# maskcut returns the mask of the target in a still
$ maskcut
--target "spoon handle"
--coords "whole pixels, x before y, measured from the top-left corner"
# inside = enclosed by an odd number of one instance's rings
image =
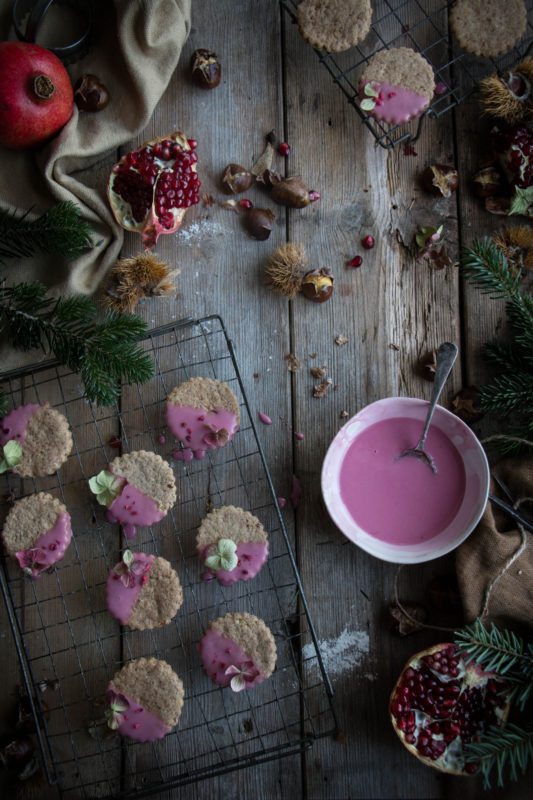
[[[437,360],[433,390],[431,400],[421,438],[416,448],[423,448],[427,435],[433,414],[436,405],[449,374],[458,354],[458,347],[453,343],[449,342],[445,342],[439,346],[437,353]]]

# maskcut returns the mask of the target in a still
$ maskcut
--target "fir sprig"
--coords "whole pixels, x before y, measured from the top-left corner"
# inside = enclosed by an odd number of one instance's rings
[[[516,781],[519,776],[519,772],[524,775],[533,758],[533,725],[531,724],[523,728],[509,722],[505,729],[493,725],[485,731],[480,741],[467,743],[465,747],[466,751],[465,760],[471,763],[479,763],[485,789],[487,790],[491,787],[490,776],[495,768],[497,776],[497,786],[504,787],[504,771],[508,770],[510,779]]]
[[[55,298],[49,295],[45,286],[38,283],[24,283],[9,287],[0,287],[0,333],[5,333],[11,346],[26,350],[41,347],[44,352],[55,355],[58,361],[81,375],[87,398],[101,405],[111,405],[119,396],[121,383],[143,383],[154,374],[152,359],[138,344],[138,339],[146,330],[146,323],[136,315],[108,312],[99,319],[97,305],[87,296],[74,296],[67,298]]]
[[[94,246],[92,239],[93,232],[87,221],[82,218],[79,207],[71,201],[65,201],[57,204],[35,219],[29,220],[30,211],[21,212],[4,210],[0,214],[0,262],[4,263],[7,258],[26,257],[38,252],[52,253],[72,259],[80,255],[86,250]]]
[[[484,346],[483,353],[487,360],[498,368],[499,374],[492,382],[480,388],[480,402],[483,410],[490,411],[504,417],[515,411],[521,415],[514,427],[507,431],[509,438],[498,439],[498,447],[503,452],[510,453],[520,448],[520,443],[511,439],[529,439],[533,431],[533,296],[521,289],[521,276],[519,271],[511,268],[501,247],[486,237],[481,240],[475,240],[472,248],[465,248],[461,260],[462,273],[471,283],[492,297],[508,300],[506,307],[513,338],[510,344],[489,343]]]

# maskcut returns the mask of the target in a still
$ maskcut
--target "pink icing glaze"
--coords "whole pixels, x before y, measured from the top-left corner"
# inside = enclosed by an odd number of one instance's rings
[[[430,427],[425,450],[433,459],[437,470],[435,474],[425,463],[414,457],[397,458],[405,449],[414,446],[420,436],[421,422],[411,418],[387,418],[372,424],[356,437],[347,451],[342,463],[340,475],[340,491],[342,500],[353,518],[360,527],[379,540],[398,545],[425,542],[439,534],[454,518],[462,502],[466,485],[465,471],[462,460],[454,444],[436,425]]]
[[[111,503],[105,515],[109,522],[122,524],[126,538],[132,538],[136,533],[136,527],[147,526],[159,521],[165,517],[165,512],[161,511],[153,499],[132,485],[126,482],[123,487],[121,493]]]
[[[126,625],[132,613],[143,586],[146,582],[147,574],[156,556],[143,553],[134,553],[134,570],[130,570],[130,576],[131,586],[125,585],[120,574],[115,571],[122,562],[116,565],[109,573],[106,586],[106,598],[108,611],[124,625]]]
[[[238,564],[232,571],[218,570],[210,570],[217,578],[222,586],[229,586],[239,580],[244,581],[248,580],[256,576],[268,558],[269,551],[267,543],[263,542],[238,543],[236,551],[238,559]],[[199,559],[204,563],[206,558],[211,555],[214,549],[213,545],[203,546],[198,548]]]
[[[17,407],[4,417],[0,425],[0,446],[4,446],[8,441],[17,440],[21,443],[25,442],[26,435],[26,431],[29,420],[41,407],[39,404],[28,404],[26,405]]]
[[[32,570],[31,577],[38,578],[42,572],[63,558],[71,540],[71,518],[67,512],[63,512],[58,515],[54,526],[36,540],[33,547],[15,554],[22,569],[27,567]]]
[[[207,675],[219,685],[223,687],[229,687],[233,675],[225,675],[227,668],[232,665],[240,669],[244,669],[252,675],[244,676],[246,683],[246,690],[263,682],[265,677],[254,660],[246,654],[242,648],[232,640],[223,636],[215,629],[209,628],[200,641],[199,646],[200,655]]]
[[[193,457],[200,459],[204,457],[207,449],[216,449],[232,439],[239,427],[236,421],[236,415],[232,412],[218,407],[215,411],[183,406],[178,406],[167,403],[165,413],[165,418],[168,426],[173,434],[184,446],[185,451],[177,451],[173,456],[179,460],[190,461]],[[226,442],[222,443],[217,442],[216,432],[226,431],[229,437]],[[192,457],[186,457],[185,452],[192,452]]]
[[[404,123],[415,117],[420,116],[429,104],[429,98],[402,87],[379,81],[361,81],[359,88],[359,101],[365,100],[364,86],[369,83],[379,94],[373,109],[367,113],[377,119],[388,123],[397,124]]]
[[[118,714],[118,733],[140,742],[150,742],[164,737],[171,729],[156,715],[144,707],[135,699],[123,693],[117,693],[111,681],[107,686],[106,698],[109,703],[115,695],[123,705],[127,705],[127,709]]]

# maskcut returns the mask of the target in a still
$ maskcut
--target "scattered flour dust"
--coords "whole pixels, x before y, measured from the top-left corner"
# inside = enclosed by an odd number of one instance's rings
[[[332,678],[353,670],[366,660],[370,651],[370,641],[369,634],[365,631],[349,631],[346,626],[339,636],[319,642],[319,647],[326,670]],[[313,659],[315,655],[315,649],[312,642],[305,645],[302,650],[303,659]],[[370,680],[374,680],[376,676],[365,672],[365,677]],[[309,663],[314,668],[318,667],[316,659]]]
[[[218,236],[223,236],[228,232],[220,224],[214,221],[206,219],[198,221],[179,229],[177,236],[177,242],[182,244],[191,245],[201,243],[204,238],[212,238]]]

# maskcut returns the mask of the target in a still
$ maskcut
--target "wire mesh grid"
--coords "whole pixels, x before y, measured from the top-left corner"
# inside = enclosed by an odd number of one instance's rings
[[[469,55],[454,45],[453,35],[448,33],[448,16],[452,3],[440,0],[372,0],[373,15],[370,32],[364,40],[348,51],[337,53],[316,50],[317,56],[380,145],[385,148],[391,148],[401,143],[415,142],[420,135],[426,117],[437,119],[461,103],[473,94],[481,77],[495,72],[502,73],[531,50],[533,35],[533,0],[526,0],[527,22],[525,35],[508,53],[497,59],[483,58]],[[407,46],[423,55],[433,68],[436,85],[435,94],[426,112],[417,120],[401,125],[388,125],[375,120],[361,109],[358,99],[358,83],[361,72],[374,54],[379,50]],[[282,6],[294,24],[299,0],[280,0]]]
[[[70,458],[53,477],[23,480],[11,474],[4,478],[6,504],[35,491],[48,491],[66,504],[72,519],[73,539],[64,559],[36,582],[23,577],[17,564],[3,559],[0,576],[27,687],[33,699],[48,780],[58,783],[63,797],[138,797],[309,748],[314,740],[337,730],[331,686],[324,668],[290,542],[275,499],[273,486],[247,402],[230,340],[219,316],[183,322],[152,330],[144,343],[156,364],[156,377],[142,386],[124,386],[119,406],[102,410],[85,401],[78,376],[55,364],[2,374],[0,384],[9,394],[13,405],[47,401],[68,417],[75,444]],[[176,477],[178,501],[161,524],[139,530],[130,548],[167,558],[179,574],[185,599],[173,623],[148,632],[122,628],[106,610],[105,585],[108,571],[120,560],[123,544],[119,527],[107,522],[103,512],[89,494],[86,482],[120,452],[117,445],[125,452],[142,449],[153,450],[169,460]],[[159,742],[140,744],[113,734],[104,725],[102,700],[108,682],[124,662],[143,656],[162,658],[174,668],[184,683],[185,703],[177,728]],[[240,401],[241,429],[227,446],[207,453],[205,460],[186,463],[175,459],[175,445],[165,439],[162,411],[165,398],[172,387],[195,375],[226,381]],[[272,677],[253,690],[236,694],[213,684],[204,673],[195,646],[210,620],[228,612],[246,611],[262,618],[275,636],[278,662]],[[195,548],[195,531],[208,509],[224,505],[241,506],[256,515],[269,533],[269,560],[254,580],[224,588],[216,580],[205,582]],[[55,685],[42,696],[39,687],[47,681]]]

